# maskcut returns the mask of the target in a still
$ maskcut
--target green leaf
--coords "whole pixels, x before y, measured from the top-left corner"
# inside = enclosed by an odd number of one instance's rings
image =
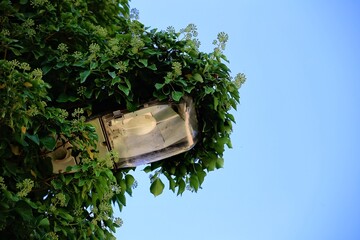
[[[161,89],[164,85],[164,83],[157,83],[156,82],[155,87],[157,90]]]
[[[204,82],[203,77],[198,73],[196,73],[193,75],[193,79],[198,82],[203,83]]]
[[[60,181],[61,180],[55,179],[51,181],[52,186],[57,190],[61,189],[63,185],[62,184]]]
[[[66,63],[64,62],[60,62],[55,65],[55,69],[59,69],[64,67],[65,65],[66,67]]]
[[[214,97],[214,110],[217,110],[218,108],[219,101],[217,97]]]
[[[197,174],[199,182],[199,186],[200,185],[203,183],[204,179],[206,176],[207,175],[205,171],[201,170],[203,171],[198,171]]]
[[[118,194],[117,197],[118,201],[124,206],[126,206],[126,198],[124,194]]]
[[[38,135],[37,134],[31,135],[27,133],[26,132],[25,136],[30,139],[35,143],[38,145],[40,144]]]
[[[228,63],[229,63],[229,60],[227,58],[223,53],[220,57],[225,61]]]
[[[65,184],[67,185],[73,180],[73,176],[71,175],[67,175],[65,179]]]
[[[90,67],[91,70],[95,69],[98,65],[98,63],[96,62],[91,62]]]
[[[178,91],[173,91],[172,94],[172,99],[175,101],[179,101],[183,95],[183,93]]]
[[[61,103],[70,102],[74,102],[80,99],[74,96],[68,95],[66,93],[62,93],[62,95],[61,93],[56,101]]]
[[[210,87],[206,86],[205,89],[205,94],[211,94],[215,92],[215,89],[212,87]]]
[[[82,61],[78,61],[73,64],[73,66],[79,67],[83,67],[85,65],[85,61],[81,60]]]
[[[163,192],[164,186],[163,182],[160,180],[162,179],[156,178],[152,184],[151,183],[150,190],[151,192],[155,197],[159,195]]]
[[[181,87],[186,87],[188,85],[186,81],[185,80],[180,78],[181,79],[177,79],[176,82],[176,84]]]
[[[134,184],[135,180],[133,176],[131,175],[126,175],[125,177],[126,187],[127,185],[126,190],[126,191],[131,197],[132,195],[132,191]]]
[[[112,170],[108,168],[104,170],[105,175],[106,175],[108,180],[112,181],[116,181],[116,179],[114,175]]]
[[[233,148],[231,140],[229,138],[229,140],[226,144],[228,148]]]
[[[74,217],[72,216],[64,210],[62,209],[58,209],[58,215],[65,219],[65,220],[70,221],[70,222],[74,220]]]
[[[187,170],[186,166],[182,165],[179,167],[178,166],[179,173],[180,171],[181,176],[185,176],[187,174]]]
[[[230,98],[230,103],[232,107],[236,110],[237,108],[237,104],[235,100],[231,99]]]
[[[208,164],[207,169],[208,171],[212,171],[215,170],[216,164],[216,160],[214,159],[210,159],[209,163]]]
[[[216,168],[223,168],[224,164],[224,159],[222,158],[218,158],[216,162]]]
[[[116,83],[117,84],[121,82],[121,79],[117,76],[115,76],[112,80],[111,84],[113,87]]]
[[[178,189],[177,195],[182,195],[182,194],[185,190],[186,184],[184,180],[182,179],[180,179],[177,181]]]
[[[114,233],[116,230],[116,229],[114,225],[113,221],[109,220],[104,220],[105,226],[106,226],[112,230]],[[109,232],[106,232],[106,234],[109,234]],[[111,238],[107,238],[105,239],[109,239]]]
[[[38,226],[49,226],[50,224],[49,220],[47,219],[49,218],[43,218],[38,224]]]
[[[10,200],[14,202],[15,202],[19,201],[19,197],[15,194],[14,194],[11,192],[7,190],[3,190],[4,194],[5,197]]]
[[[28,205],[34,209],[38,209],[38,205],[30,200],[29,198],[26,198],[25,201]]]
[[[86,70],[86,71],[80,73],[80,83],[84,83],[85,82],[87,78],[90,74],[91,71],[90,70]]]
[[[148,166],[147,166],[142,170],[146,173],[148,173],[152,171],[152,169],[150,165]]]
[[[192,93],[191,92],[195,87],[196,86],[192,86],[188,85],[189,86],[184,87],[184,91],[188,93]]]
[[[104,230],[101,228],[97,228],[96,233],[99,237],[99,239],[105,239],[105,237]]]
[[[130,92],[130,89],[126,86],[119,84],[118,87],[126,96],[128,96]]]
[[[137,110],[138,109],[138,105],[132,101],[127,100],[126,103],[126,109],[132,112]]]
[[[114,78],[116,77],[116,73],[114,71],[112,72],[108,71],[108,75],[112,77],[111,78],[115,79]]]
[[[66,170],[67,172],[72,171],[77,171],[81,170],[82,166],[80,165],[75,165],[73,166],[67,166]],[[76,176],[78,176],[77,174]],[[75,176],[74,177],[75,179]]]
[[[125,181],[126,183],[127,189],[130,188],[130,189],[132,188],[135,181],[135,178],[131,175],[127,174],[125,177]]]
[[[236,123],[235,117],[231,114],[229,113],[225,115],[227,116],[226,117],[229,119],[230,119],[231,122]]]
[[[73,174],[73,178],[76,179],[80,179],[82,174],[81,172],[75,172],[77,173]],[[71,169],[69,169],[70,171],[73,170],[73,166],[67,166]],[[75,165],[78,166],[80,165]],[[81,169],[81,166],[80,167]]]
[[[81,198],[84,200],[88,199],[88,189],[85,187],[83,187],[81,191]]]
[[[42,66],[42,71],[45,76],[52,68],[53,67],[48,65],[43,67]]]
[[[176,184],[173,178],[169,177],[168,180],[169,178],[169,189],[173,191],[174,192],[175,192]]]
[[[165,84],[169,84],[173,79],[170,77],[165,77]]]
[[[130,88],[131,88],[131,84],[128,78],[124,78],[126,85]]]
[[[50,151],[54,150],[56,145],[56,141],[55,138],[54,138],[50,136],[46,136],[42,138],[40,138],[40,142],[46,149]]]
[[[87,180],[88,179],[80,179],[78,185],[79,187],[84,186]]]
[[[192,174],[190,178],[190,185],[195,191],[196,192],[198,190],[199,186],[199,180],[197,175]]]
[[[85,91],[84,95],[86,98],[90,98],[92,96],[94,89],[89,89],[89,88]]]
[[[121,193],[124,194],[126,190],[127,187],[126,182],[123,178],[119,183],[121,189]]]
[[[159,53],[159,51],[152,49],[146,49],[145,48],[144,53],[151,55],[155,55]]]
[[[33,217],[32,209],[28,207],[20,207],[22,206],[15,208],[16,212],[21,216],[24,221],[30,221],[34,218]]]
[[[140,61],[146,68],[148,65],[148,59],[139,59],[139,63]]]
[[[146,67],[149,69],[155,71],[157,70],[157,68],[155,64],[152,64]]]
[[[44,52],[35,50],[31,52],[34,54],[35,59],[38,59],[44,55]]]
[[[20,56],[21,54],[21,53],[18,49],[10,47],[9,49],[17,56]]]

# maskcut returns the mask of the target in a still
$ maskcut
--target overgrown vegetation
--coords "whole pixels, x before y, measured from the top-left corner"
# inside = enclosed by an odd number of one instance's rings
[[[197,107],[202,140],[190,151],[144,167],[145,172],[151,173],[150,191],[157,197],[165,187],[159,176],[167,177],[169,189],[180,195],[187,189],[197,192],[208,172],[223,166],[223,154],[225,146],[231,147],[230,135],[234,118],[228,111],[239,103],[238,89],[245,80],[244,75],[239,74],[232,80],[223,51],[228,36],[224,33],[219,33],[213,53],[199,52],[196,27],[191,24],[177,33],[172,27],[162,31],[146,28],[137,20],[136,11],[129,11],[128,0],[107,0],[103,1],[66,0],[62,1],[32,0],[9,1],[3,0],[0,4],[0,205],[0,239],[89,239],[111,239],[117,227],[121,226],[123,220],[114,218],[112,202],[121,208],[126,205],[126,194],[131,194],[137,182],[130,173],[132,169],[111,170],[116,153],[110,153],[106,158],[98,158],[96,149],[97,136],[92,126],[86,123],[86,119],[101,112],[103,105],[132,110],[149,100],[178,101],[185,95],[192,96]],[[81,156],[81,164],[71,168],[77,173],[52,174],[51,163],[46,154],[56,148],[58,142],[71,143],[73,156]]]

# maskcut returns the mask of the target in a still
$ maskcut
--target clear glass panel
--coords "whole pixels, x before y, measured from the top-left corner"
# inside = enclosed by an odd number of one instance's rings
[[[117,112],[103,116],[100,120],[108,149],[118,152],[119,158],[116,162],[116,167],[132,167],[160,160],[186,151],[192,148],[196,144],[198,134],[196,112],[191,98],[186,98],[178,104],[170,103],[169,104],[159,103],[149,106],[134,112],[121,114]],[[97,129],[99,135],[102,133]]]

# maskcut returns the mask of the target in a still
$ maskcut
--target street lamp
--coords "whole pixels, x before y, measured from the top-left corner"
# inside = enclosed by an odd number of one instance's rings
[[[171,102],[167,103],[160,102],[144,104],[144,107],[134,112],[116,111],[109,113],[88,121],[88,122],[94,126],[99,137],[97,148],[99,152],[99,157],[104,157],[110,151],[116,151],[119,157],[115,162],[114,168],[120,168],[135,167],[140,165],[158,161],[184,152],[189,150],[196,144],[198,135],[198,122],[195,108],[191,97],[185,97],[178,103]],[[55,173],[64,172],[67,166],[76,165],[76,160],[71,154],[71,147],[65,145],[47,155],[52,158],[53,172]]]

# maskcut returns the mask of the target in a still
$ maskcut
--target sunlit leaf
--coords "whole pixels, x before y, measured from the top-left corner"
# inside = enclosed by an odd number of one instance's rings
[[[173,91],[172,94],[172,99],[175,101],[179,101],[183,95],[183,93],[178,91]]]
[[[224,166],[224,159],[222,158],[218,158],[216,162],[216,168],[223,168]]]
[[[125,176],[126,187],[127,185],[127,190],[130,189],[130,191],[133,187],[135,182],[135,179],[132,175],[128,174]],[[131,191],[127,192],[130,194],[131,194]]]
[[[193,76],[193,79],[198,82],[202,82],[200,83],[204,82],[203,78],[199,73],[195,73]]]
[[[160,180],[162,179],[156,178],[153,182],[150,187],[150,191],[155,197],[159,195],[163,192],[164,186],[163,182]]]
[[[29,82],[25,82],[24,85],[25,87],[29,88],[33,86],[33,84]]]

